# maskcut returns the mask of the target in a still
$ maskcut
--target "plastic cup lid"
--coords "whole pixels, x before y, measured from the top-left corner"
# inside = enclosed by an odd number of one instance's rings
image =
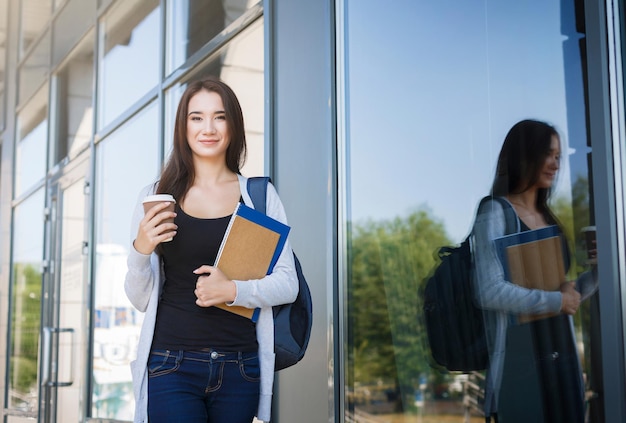
[[[149,202],[162,201],[170,201],[175,203],[176,202],[173,196],[169,194],[154,194],[156,195],[151,195],[147,196],[143,199],[143,203]]]

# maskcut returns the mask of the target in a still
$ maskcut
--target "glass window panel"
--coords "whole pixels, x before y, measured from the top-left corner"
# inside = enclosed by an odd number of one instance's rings
[[[87,370],[89,343],[89,320],[85,318],[89,298],[88,291],[90,287],[88,273],[88,258],[85,252],[85,242],[88,238],[87,229],[88,210],[86,206],[88,197],[85,191],[85,179],[80,177],[58,191],[58,199],[52,202],[52,207],[56,207],[60,229],[55,238],[60,248],[56,255],[55,271],[58,276],[56,293],[58,320],[58,327],[73,330],[73,332],[60,333],[56,338],[58,350],[51,353],[56,360],[55,366],[57,381],[72,381],[71,386],[65,386],[56,393],[56,422],[81,422],[82,409],[76,405],[85,400]],[[78,171],[83,175],[88,170],[86,166]]]
[[[0,83],[0,132],[2,132],[5,128],[5,96],[4,87],[2,83]]]
[[[98,0],[97,3],[98,10],[99,9],[101,9],[107,6],[113,2],[115,0]]]
[[[54,0],[53,3],[54,8],[55,10],[62,6],[67,0]]]
[[[7,422],[8,423],[32,423],[33,418],[14,416],[6,416]]]
[[[18,116],[18,134],[15,157],[15,196],[18,197],[36,183],[44,178],[46,171],[46,161],[48,122],[47,115],[47,105],[44,100],[48,90],[42,89],[38,95],[31,102]]]
[[[622,101],[626,103],[626,72],[623,70],[626,69],[626,8],[622,2],[618,6],[614,5],[613,10],[617,10],[618,17],[619,21],[619,26],[620,40],[619,48],[616,49],[617,54],[621,61],[622,90],[624,90],[622,94]],[[626,104],[622,104],[622,116],[625,112],[624,111],[626,108]]]
[[[9,408],[32,412],[38,411],[38,385],[37,381],[40,321],[41,315],[42,271],[44,228],[44,191],[42,188],[14,209],[12,275],[12,304],[10,321],[11,329],[11,338],[9,350],[10,362],[8,381],[9,385]]]
[[[128,230],[139,190],[155,180],[159,171],[158,118],[156,105],[152,104],[141,113],[97,145],[96,208],[96,242],[94,327],[92,413],[92,417],[125,420],[132,420],[134,406],[129,362],[136,356],[136,346],[143,314],[134,309],[126,297],[123,285],[126,269],[126,260],[131,237]]]
[[[166,93],[166,152],[170,151],[173,138],[175,116],[179,100],[189,81],[201,78],[208,75],[218,76],[231,87],[236,94],[242,107],[246,129],[246,139],[248,152],[247,159],[241,172],[247,176],[264,175],[264,56],[263,19],[259,19],[212,56],[204,63],[196,67],[194,72],[176,85]]]
[[[181,1],[175,0],[167,0],[167,27],[166,31],[168,40],[166,53],[167,59],[167,73],[171,72],[184,63],[187,59],[239,17],[252,6],[259,3],[258,0],[185,0]]]
[[[0,132],[4,131],[5,125],[5,92],[3,91],[3,87],[0,87]]]
[[[71,0],[64,5],[63,8],[55,18],[53,24],[52,66],[53,68],[65,60],[70,50],[74,48],[81,38],[84,37],[88,29],[94,25],[93,19],[96,14],[96,9],[93,1]],[[92,44],[94,38],[90,37]]]
[[[7,6],[8,4],[8,0],[0,0],[0,132],[5,128],[5,89],[6,67],[6,46],[7,36],[8,14]]]
[[[74,158],[83,150],[88,147],[93,130],[93,70],[94,64],[93,37],[87,37],[73,53],[68,62],[57,75],[55,85],[57,92],[55,97],[58,105],[56,109],[57,131],[57,143],[54,156],[54,164],[66,157]]]
[[[102,25],[99,82],[99,100],[98,127],[102,128],[111,122],[159,82],[160,16],[159,0],[131,0],[117,2],[103,20]]]
[[[32,45],[41,34],[43,30],[47,25],[52,13],[52,0],[21,0],[20,2],[20,42],[22,56]]]
[[[40,88],[47,79],[50,65],[50,33],[48,30],[43,37],[25,60],[19,69],[19,83],[18,102],[21,104],[29,100],[36,90]]]
[[[571,279],[589,270],[580,228],[594,223],[588,159],[593,146],[587,141],[583,67],[584,22],[576,22],[575,1],[475,1],[433,2],[395,1],[393,5],[369,0],[345,0],[345,10],[347,154],[346,219],[348,245],[346,385],[346,414],[351,417],[372,415],[392,421],[464,421],[466,411],[474,422],[484,421],[480,406],[468,407],[481,391],[466,392],[471,382],[482,384],[481,372],[468,375],[433,370],[425,332],[421,319],[421,290],[435,263],[433,254],[440,246],[458,244],[469,234],[479,198],[488,194],[494,177],[496,159],[509,128],[522,119],[535,118],[554,124],[561,135],[563,158],[551,206],[566,231],[572,253]],[[574,318],[576,336],[588,391],[594,390],[590,359],[594,356],[591,325],[599,323],[593,300],[587,301]]]

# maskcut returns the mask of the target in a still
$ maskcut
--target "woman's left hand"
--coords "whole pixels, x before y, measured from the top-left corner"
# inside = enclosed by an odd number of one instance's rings
[[[580,293],[575,289],[575,281],[569,281],[561,284],[560,289],[562,296],[562,303],[560,311],[567,314],[572,315],[576,314],[580,305],[581,297]]]
[[[203,307],[209,307],[218,304],[231,302],[235,300],[237,293],[236,285],[233,281],[227,278],[221,270],[213,266],[203,265],[193,271],[195,274],[200,275],[197,280],[194,292],[197,298],[196,305]]]

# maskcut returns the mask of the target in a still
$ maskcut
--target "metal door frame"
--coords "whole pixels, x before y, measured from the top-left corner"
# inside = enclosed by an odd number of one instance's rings
[[[83,190],[85,194],[84,211],[85,218],[83,252],[85,266],[84,271],[85,281],[89,274],[89,256],[88,251],[90,198],[89,200],[90,156],[88,152],[71,161],[63,162],[49,173],[46,194],[46,238],[44,252],[44,267],[42,287],[42,301],[39,358],[39,411],[38,421],[44,423],[55,423],[57,419],[57,410],[58,388],[72,386],[77,373],[70,372],[69,378],[59,377],[59,345],[61,338],[70,337],[72,344],[75,332],[75,328],[59,327],[60,314],[61,282],[62,225],[63,221],[63,191],[83,179]],[[71,354],[85,354],[88,360],[88,350],[78,351],[73,347]],[[76,322],[84,325],[81,329],[89,331],[89,322]],[[85,410],[79,410],[79,414],[84,420]],[[76,407],[80,407],[85,401],[77,401]],[[83,388],[82,396],[88,395]],[[77,358],[73,355],[71,362]],[[77,369],[79,373],[85,369]]]

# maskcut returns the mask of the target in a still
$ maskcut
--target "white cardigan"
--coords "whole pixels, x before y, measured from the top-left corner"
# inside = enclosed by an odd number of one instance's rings
[[[259,280],[235,281],[238,295],[231,305],[243,306],[250,308],[262,308],[256,326],[256,331],[259,348],[260,371],[261,377],[260,395],[257,418],[262,421],[270,421],[271,404],[274,375],[274,335],[272,306],[294,302],[298,292],[298,282],[291,248],[288,239],[271,274]],[[137,357],[131,364],[134,394],[136,402],[134,423],[148,423],[147,408],[147,363],[154,333],[158,302],[164,281],[164,277],[159,258],[155,253],[146,256],[136,251],[132,243],[136,236],[139,224],[144,214],[141,200],[155,189],[154,183],[141,190],[132,220],[130,253],[127,260],[128,268],[125,280],[125,292],[133,306],[145,314],[137,349]],[[287,224],[284,208],[273,185],[268,184],[266,207],[266,215]],[[245,204],[254,207],[247,191],[247,179],[239,174],[240,191]]]

